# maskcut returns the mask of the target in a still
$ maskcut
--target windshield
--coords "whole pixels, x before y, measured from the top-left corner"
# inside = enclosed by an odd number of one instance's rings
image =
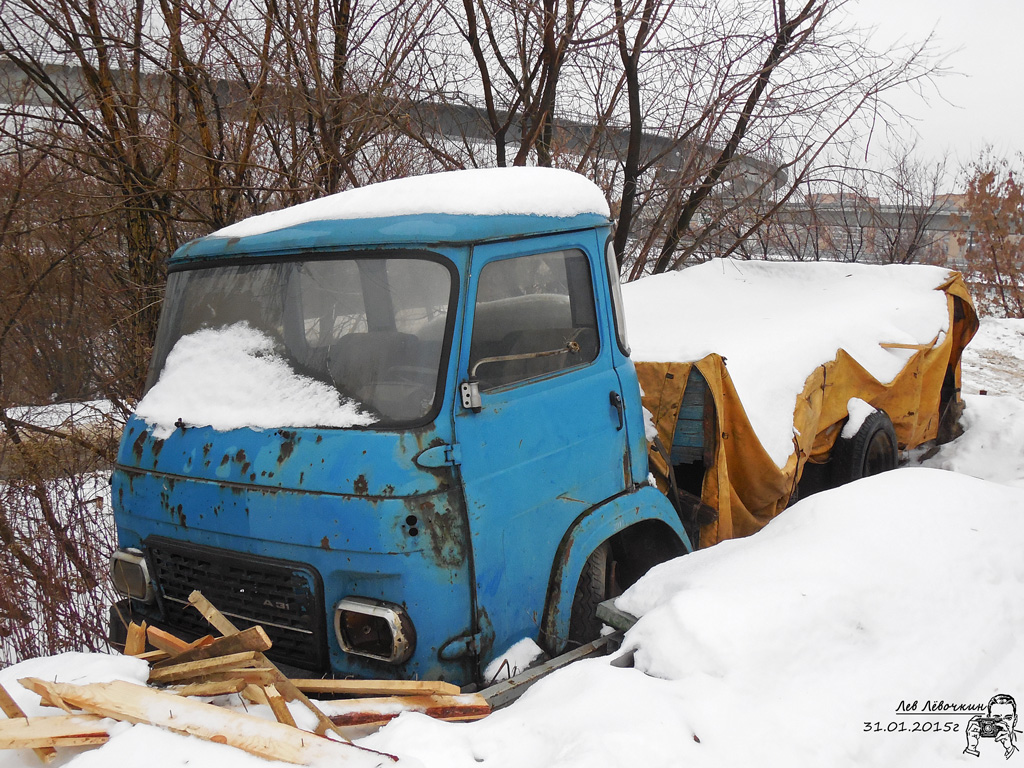
[[[147,390],[198,340],[220,330],[219,341],[255,337],[260,341],[242,351],[255,359],[278,358],[279,367],[287,366],[294,378],[331,386],[368,418],[353,420],[351,425],[395,426],[422,422],[432,415],[439,391],[453,284],[449,266],[433,258],[367,256],[226,266],[171,273]],[[236,355],[223,354],[205,358],[204,365],[227,365]],[[258,398],[274,401],[273,389],[256,389]],[[314,426],[310,424],[287,423],[273,426]],[[246,404],[273,408],[273,402]],[[194,423],[187,414],[180,414],[186,423]],[[318,425],[332,425],[328,418]],[[236,426],[267,426],[249,423]]]

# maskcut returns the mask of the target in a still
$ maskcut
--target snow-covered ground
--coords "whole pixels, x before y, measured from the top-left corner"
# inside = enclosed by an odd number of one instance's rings
[[[980,331],[965,351],[962,362],[964,393],[975,394],[984,389],[991,395],[1009,395],[1019,398],[1024,396],[1024,319],[1000,319],[982,318]]]
[[[620,607],[642,617],[627,635],[623,653],[634,653],[635,667],[619,668],[602,659],[580,662],[537,683],[519,702],[475,724],[450,724],[405,714],[360,744],[403,757],[402,764],[433,766],[758,766],[922,766],[1002,764],[1006,745],[1024,745],[1024,737],[976,739],[978,757],[966,752],[970,724],[996,694],[1007,694],[1024,706],[1024,555],[1024,322],[987,320],[965,359],[964,390],[968,395],[964,435],[922,463],[804,499],[752,538],[727,542],[658,567],[619,600]],[[255,767],[266,762],[227,747],[142,726],[117,725],[111,742],[95,750],[62,749],[58,764],[80,767],[113,765]],[[31,675],[64,681],[140,680],[145,671],[136,660],[73,654],[28,662],[0,671],[0,681],[33,714],[41,714],[37,697],[16,685],[16,679]],[[0,752],[0,768],[38,764],[31,751]],[[1024,763],[1024,756],[1010,752],[1009,764]]]

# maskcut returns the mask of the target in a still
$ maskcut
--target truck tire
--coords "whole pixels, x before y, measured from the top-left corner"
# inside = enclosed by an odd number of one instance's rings
[[[869,415],[852,438],[839,438],[833,450],[832,465],[832,486],[837,486],[896,468],[898,464],[898,447],[896,435],[891,421],[884,411],[876,410]]]
[[[575,647],[599,638],[602,622],[597,616],[597,608],[598,604],[611,597],[612,556],[610,543],[605,541],[588,557],[575,592],[570,615],[569,636],[569,647]]]

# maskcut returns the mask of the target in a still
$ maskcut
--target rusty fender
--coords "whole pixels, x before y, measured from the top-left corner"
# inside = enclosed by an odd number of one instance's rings
[[[552,568],[545,604],[542,631],[549,653],[560,653],[564,650],[568,636],[572,602],[585,562],[593,551],[612,536],[634,524],[648,520],[656,520],[664,523],[676,533],[689,552],[693,550],[690,541],[681,525],[677,514],[665,496],[652,486],[644,486],[616,497],[586,511],[575,520],[560,542]]]

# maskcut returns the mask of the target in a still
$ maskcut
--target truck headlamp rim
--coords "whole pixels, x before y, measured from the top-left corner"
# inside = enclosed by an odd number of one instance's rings
[[[122,596],[138,600],[149,605],[154,601],[154,592],[146,560],[141,551],[136,549],[118,549],[112,555],[110,561],[110,574],[111,582],[116,592]]]
[[[347,596],[336,604],[334,612],[334,627],[337,640],[343,651],[348,654],[370,658],[393,664],[402,664],[412,657],[416,641],[413,624],[404,608],[395,604],[369,598]],[[370,639],[352,637],[352,630],[357,627],[365,629]]]

